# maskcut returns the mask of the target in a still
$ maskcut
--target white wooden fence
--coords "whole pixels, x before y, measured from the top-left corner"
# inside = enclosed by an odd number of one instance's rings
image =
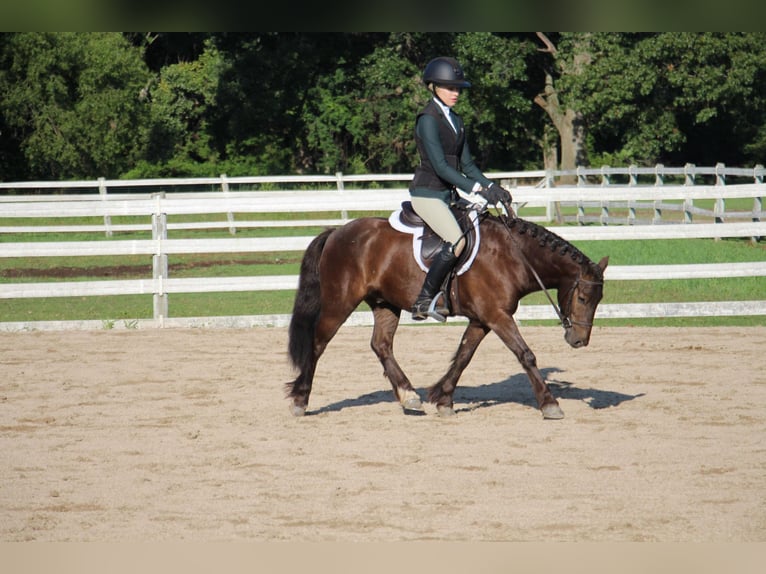
[[[340,225],[359,213],[394,211],[407,196],[408,174],[353,176],[308,176],[109,181],[0,183],[0,220],[23,220],[22,225],[0,225],[0,257],[52,257],[144,255],[153,259],[153,275],[144,279],[0,284],[0,299],[143,294],[153,294],[154,319],[130,323],[134,326],[217,325],[235,326],[286,325],[290,315],[181,319],[168,317],[168,295],[175,293],[280,290],[295,290],[298,276],[168,278],[167,255],[180,254],[303,251],[314,236],[254,238],[236,236],[238,229],[257,227],[285,227]],[[529,219],[565,220],[560,208],[577,206],[575,220],[582,224],[597,221],[602,225],[558,225],[550,228],[568,241],[740,237],[755,241],[766,235],[762,201],[765,191],[763,166],[749,169],[719,167],[711,168],[670,168],[580,169],[570,172],[502,172],[488,175],[511,189],[518,214]],[[717,315],[766,315],[766,297],[762,300],[747,301],[601,305],[598,318],[659,317]],[[609,266],[606,273],[607,280],[639,280],[766,276],[766,260],[747,263],[672,265]],[[103,241],[3,242],[3,234],[61,232],[103,232]],[[100,326],[103,322],[3,322],[0,311],[0,330],[31,328],[74,328]],[[176,239],[170,236],[173,230],[213,228],[228,228],[232,238]],[[522,305],[516,316],[521,320],[556,318],[548,305]],[[114,238],[115,232],[152,230],[152,239],[127,240]],[[221,221],[172,222],[177,216],[226,214]],[[734,198],[752,200],[752,210],[725,211],[726,201]],[[307,214],[296,219],[248,219],[247,214],[287,214]],[[370,313],[355,313],[349,324],[370,324]],[[98,218],[99,223],[73,224],[65,220],[76,217]],[[662,216],[673,207],[683,214],[676,222]],[[112,219],[126,216],[144,222],[113,224]],[[45,225],[29,225],[35,219],[45,219]],[[575,181],[571,186],[560,184],[566,177]],[[50,222],[58,217],[65,221],[51,226]],[[645,211],[653,214],[648,219],[638,216]],[[599,212],[589,217],[588,209]],[[741,181],[728,184],[727,178]],[[669,177],[680,181],[668,184]]]

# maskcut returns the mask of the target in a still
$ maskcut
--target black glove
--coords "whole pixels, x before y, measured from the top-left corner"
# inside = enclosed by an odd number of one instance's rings
[[[509,191],[502,187],[497,185],[493,185],[492,188],[500,192],[502,196],[501,203],[510,205],[512,201],[512,197]]]
[[[496,185],[491,185],[490,187],[481,189],[478,193],[485,198],[490,205],[494,205],[506,203],[511,203],[511,194],[506,190],[500,186]]]

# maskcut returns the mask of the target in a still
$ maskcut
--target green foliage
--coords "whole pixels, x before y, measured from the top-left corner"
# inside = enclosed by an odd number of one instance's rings
[[[169,159],[188,158],[201,162],[215,160],[216,155],[211,145],[210,118],[215,106],[219,81],[225,66],[219,53],[212,45],[208,45],[200,57],[192,62],[182,62],[166,66],[161,70],[157,84],[151,87],[151,114],[150,133],[147,152],[149,158],[160,163]]]
[[[136,161],[141,150],[147,109],[141,93],[149,77],[139,51],[128,44],[124,37],[117,33],[21,33],[12,35],[4,45],[0,70],[0,98],[3,115],[27,164],[27,177],[48,179],[91,178],[99,176],[114,177],[126,170]]]
[[[407,59],[398,46],[384,46],[378,48],[370,55],[362,59],[361,73],[360,75],[362,91],[358,100],[362,105],[359,115],[363,118],[361,151],[367,150],[366,166],[378,166],[377,171],[381,172],[410,171],[414,169],[415,148],[413,135],[415,115],[418,109],[418,95],[421,71],[417,65]],[[366,172],[376,172],[367,167]]]
[[[372,173],[405,171],[412,170],[415,153],[412,131],[415,114],[418,108],[417,88],[420,83],[418,67],[406,58],[399,46],[383,44],[361,58],[356,68],[350,69],[342,59],[335,72],[318,79],[317,83],[310,91],[302,112],[307,129],[306,144],[306,156],[316,157],[315,164],[320,172]]]
[[[484,171],[541,168],[543,144],[568,135],[534,100],[544,91],[567,111],[580,113],[591,165],[655,164],[740,165],[762,164],[766,146],[766,33],[548,33],[549,45],[533,34],[472,32],[320,33],[79,33],[0,33],[0,175],[4,180],[182,176],[357,172],[411,172],[417,160],[412,133],[415,115],[429,97],[419,78],[427,61],[442,54],[458,57],[473,85],[457,104],[467,123],[470,149]]]
[[[688,162],[709,166],[721,162],[738,165],[761,161],[766,111],[762,88],[766,73],[765,33],[690,33],[633,34],[609,33],[564,35],[561,45],[565,50],[585,35],[591,44],[591,60],[580,75],[564,75],[561,84],[574,106],[585,115],[592,152],[624,163],[649,164],[660,162],[672,165],[681,165]]]
[[[474,87],[466,91],[457,108],[469,124],[469,142],[478,161],[486,170],[520,168],[519,157],[531,157],[528,134],[530,130],[530,102],[523,92],[527,80],[525,60],[532,46],[514,37],[484,33],[440,34],[436,38],[423,34],[392,34],[389,42],[380,44],[369,54],[361,58],[354,69],[342,60],[335,72],[321,78],[309,94],[303,114],[307,129],[307,154],[318,155],[319,172],[391,172],[412,170],[417,160],[413,134],[415,115],[425,104],[430,96],[422,82],[422,71],[427,61],[438,55],[453,54],[461,61]]]
[[[526,91],[529,80],[527,66],[527,59],[535,48],[532,44],[514,37],[504,36],[488,33],[465,33],[457,38],[455,48],[456,57],[462,62],[473,87],[466,92],[467,98],[458,104],[462,113],[468,113],[472,152],[484,171],[497,170],[522,169],[531,162],[539,164],[539,150],[535,144],[534,129],[540,125],[533,113],[531,99]]]

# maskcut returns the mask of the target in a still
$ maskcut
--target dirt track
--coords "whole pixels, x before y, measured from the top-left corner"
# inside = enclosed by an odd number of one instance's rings
[[[572,385],[554,389],[567,416],[563,421],[542,421],[522,368],[494,335],[483,343],[456,391],[457,418],[441,420],[429,404],[424,416],[403,416],[368,344],[368,327],[343,327],[320,362],[307,418],[290,417],[282,387],[292,376],[286,361],[286,332],[282,329],[214,330],[190,329],[0,333],[0,541],[87,541],[243,540],[384,541],[390,540],[671,541],[766,541],[766,376],[763,371],[766,328],[596,328],[588,349],[570,350],[558,328],[521,328],[548,379]],[[401,327],[395,343],[398,359],[419,391],[437,380],[458,343],[461,326]]]

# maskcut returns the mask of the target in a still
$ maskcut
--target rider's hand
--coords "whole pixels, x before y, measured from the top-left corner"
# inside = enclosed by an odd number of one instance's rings
[[[510,202],[511,196],[509,192],[503,188],[497,185],[492,185],[487,188],[482,188],[477,192],[485,198],[490,205],[495,205]]]
[[[497,185],[493,185],[492,188],[497,190],[502,194],[502,198],[501,203],[508,204],[512,203],[512,197],[509,191],[502,187]]]

